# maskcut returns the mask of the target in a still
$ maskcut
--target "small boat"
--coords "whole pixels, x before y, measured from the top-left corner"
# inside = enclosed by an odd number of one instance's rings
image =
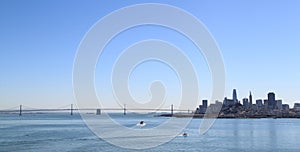
[[[183,133],[182,135],[183,137],[187,137],[189,135],[187,133]]]
[[[142,127],[146,125],[147,124],[143,121],[141,121],[136,125]]]

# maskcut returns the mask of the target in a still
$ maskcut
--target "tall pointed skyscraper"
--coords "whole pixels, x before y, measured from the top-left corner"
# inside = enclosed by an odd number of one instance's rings
[[[233,99],[234,103],[238,103],[237,94],[236,89],[233,89]]]

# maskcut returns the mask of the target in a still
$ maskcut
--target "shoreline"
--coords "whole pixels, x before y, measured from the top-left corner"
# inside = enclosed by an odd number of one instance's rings
[[[245,117],[241,116],[220,116],[219,114],[219,116],[215,118],[220,119],[300,119],[300,116],[284,116],[280,117],[276,116],[243,116]],[[157,116],[160,117],[168,117],[185,118],[214,118],[216,117],[210,116],[212,117],[208,116],[204,117],[204,114],[161,114]]]

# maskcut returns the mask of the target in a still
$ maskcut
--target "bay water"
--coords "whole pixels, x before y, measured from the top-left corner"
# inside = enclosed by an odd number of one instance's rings
[[[76,113],[72,116],[66,113],[49,113],[45,114],[26,114],[19,116],[16,114],[0,114],[0,152],[25,151],[35,152],[39,151],[48,152],[59,151],[76,151],[80,152],[85,151],[147,151],[183,151],[236,152],[244,151],[249,152],[267,151],[290,152],[300,152],[300,119],[217,119],[209,131],[203,135],[199,135],[199,125],[203,119],[192,119],[190,123],[184,130],[190,136],[186,137],[179,136],[166,143],[154,148],[142,150],[124,149],[111,144],[93,134],[89,129],[81,118],[79,114]],[[127,114],[126,116],[117,113],[110,116],[117,122],[128,127],[133,126],[137,123],[142,120],[148,124],[144,127],[154,127],[169,119],[165,117],[157,117],[153,114]],[[185,118],[175,118],[178,119],[187,119]]]

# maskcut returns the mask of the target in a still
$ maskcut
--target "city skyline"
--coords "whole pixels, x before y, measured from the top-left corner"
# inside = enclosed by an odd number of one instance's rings
[[[249,95],[251,89],[253,99],[266,99],[265,92],[275,92],[282,101],[292,106],[295,102],[299,102],[300,78],[299,64],[300,48],[299,42],[300,38],[299,1],[273,1],[269,0],[263,1],[258,0],[241,2],[237,0],[227,1],[196,1],[185,3],[170,0],[162,2],[158,0],[151,1],[147,0],[137,1],[93,1],[89,3],[82,3],[78,1],[47,1],[39,2],[30,0],[25,2],[13,1],[1,1],[0,10],[1,24],[0,67],[1,71],[0,82],[0,110],[23,104],[39,108],[44,107],[54,108],[76,102],[73,92],[72,75],[74,60],[79,45],[86,32],[100,19],[112,12],[126,6],[145,3],[161,3],[171,5],[185,10],[200,20],[212,35],[220,48],[226,72],[226,86],[224,96],[232,96],[232,88],[238,88],[237,97],[241,100]],[[212,87],[210,71],[205,58],[186,37],[179,33],[163,27],[153,26],[144,26],[127,30],[114,38],[100,56],[95,72],[95,87],[101,101],[105,101],[107,107],[117,107],[110,84],[110,73],[115,62],[121,52],[129,46],[139,41],[152,38],[165,40],[181,48],[194,65],[196,70],[199,87],[199,99],[210,99]],[[180,96],[180,81],[176,78],[176,73],[169,67],[158,62],[146,62],[136,68],[129,79],[129,85],[132,96],[140,102],[147,102],[151,97],[149,90],[150,82],[157,80],[163,81],[169,93],[167,97],[170,101],[176,100],[175,105],[178,105]],[[171,102],[166,102],[164,106],[168,108]]]
[[[238,96],[237,89],[233,89],[232,94],[232,99],[230,99],[226,96],[224,96],[224,100],[209,101],[209,100],[204,98],[199,100],[199,107],[202,106],[207,107],[211,105],[212,104],[221,103],[225,105],[228,105],[241,104],[244,106],[250,106],[248,105],[257,106],[264,105],[265,102],[270,99],[273,99],[273,101],[281,101],[279,102],[283,105],[287,105],[291,108],[295,107],[299,107],[300,109],[300,100],[299,102],[295,102],[291,104],[284,102],[284,99],[279,99],[275,100],[275,92],[269,92],[267,93],[265,98],[254,98],[254,101],[252,95],[252,91],[249,91],[249,97],[238,98]],[[72,103],[71,104],[69,105],[64,105],[64,108],[69,106],[71,105],[71,106],[73,110],[73,106],[77,106]],[[18,107],[23,105],[21,103],[20,105],[15,105],[14,107],[20,108]],[[85,107],[88,108],[98,108],[96,107]],[[126,105],[122,105],[124,106],[120,109],[125,108]],[[111,107],[102,107],[105,108],[113,108]],[[171,106],[175,106],[177,105],[171,104]],[[30,108],[37,108],[35,107],[27,107]],[[181,110],[187,110],[185,109],[178,109]],[[79,107],[74,107],[74,108],[78,108]],[[31,106],[29,105],[28,105],[26,106]],[[0,109],[1,110],[3,110],[4,109]]]
[[[268,92],[267,99],[256,99],[256,103],[253,103],[252,92],[249,92],[249,98],[243,98],[242,101],[238,100],[237,95],[237,90],[233,89],[232,99],[224,98],[223,102],[217,101],[213,104],[208,105],[208,100],[202,100],[202,105],[199,105],[193,115],[180,114],[176,114],[175,117],[179,117],[188,116],[202,118],[206,115],[209,117],[209,114],[214,113],[218,114],[218,118],[300,118],[300,103],[294,103],[293,108],[288,104],[283,103],[283,99],[276,99],[276,94],[273,92]],[[169,115],[164,115],[167,116]]]

